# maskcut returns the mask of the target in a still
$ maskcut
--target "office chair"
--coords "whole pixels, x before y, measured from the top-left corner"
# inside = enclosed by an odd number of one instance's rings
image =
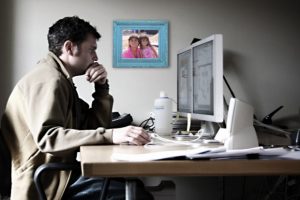
[[[0,128],[0,184],[0,199],[4,198],[8,198],[10,197],[11,187],[11,158],[9,150],[5,142]],[[34,174],[34,181],[40,200],[46,200],[46,196],[41,183],[41,178],[42,174],[48,171],[63,170],[80,170],[80,164],[78,163],[69,164],[63,163],[48,163],[42,165],[38,167]],[[110,181],[110,179],[105,177],[104,181],[102,191],[100,198],[100,200],[104,200],[106,197]]]
[[[42,174],[48,171],[61,171],[72,170],[77,171],[75,170],[80,170],[80,168],[79,164],[75,164],[57,163],[47,163],[40,166],[35,170],[34,177],[34,181],[39,197],[40,200],[47,200],[46,195],[41,182],[41,178]]]
[[[80,171],[80,164],[79,162],[77,163],[73,163],[69,164],[65,163],[47,163],[40,166],[35,170],[34,177],[34,181],[36,188],[38,192],[39,198],[41,200],[47,200],[46,195],[41,182],[41,178],[42,174],[51,171],[62,171],[69,170],[76,171]],[[110,178],[104,178],[104,180],[102,190],[100,197],[100,200],[105,200],[107,195],[108,190],[110,181]]]

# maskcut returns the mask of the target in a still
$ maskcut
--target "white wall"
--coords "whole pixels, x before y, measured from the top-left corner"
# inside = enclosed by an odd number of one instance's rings
[[[15,14],[10,23],[14,26],[11,32],[12,58],[1,66],[1,72],[9,73],[5,68],[11,68],[11,78],[6,85],[0,87],[10,91],[17,80],[33,67],[35,63],[47,53],[47,42],[46,37],[48,29],[56,20],[65,16],[77,15],[91,22],[102,35],[97,52],[101,63],[106,67],[109,74],[111,92],[115,99],[114,110],[131,113],[137,123],[148,117],[148,113],[152,110],[153,102],[158,95],[160,90],[165,90],[172,98],[176,99],[176,52],[189,44],[194,37],[203,38],[215,33],[222,33],[224,37],[224,72],[237,97],[254,105],[258,118],[262,117],[281,105],[285,106],[274,119],[279,118],[290,121],[291,126],[299,126],[300,93],[298,87],[300,71],[300,38],[299,5],[296,5],[297,0],[262,1],[258,0],[246,1],[232,0],[228,1],[216,0],[207,1],[203,0],[174,0],[170,1],[156,0],[147,1],[135,0],[88,0],[84,1],[80,0],[14,0],[11,12]],[[158,69],[118,69],[112,67],[112,52],[113,38],[112,21],[120,19],[160,19],[169,21],[169,67]],[[93,88],[82,79],[76,78],[80,96],[90,102],[90,94]],[[6,101],[8,93],[1,98]]]

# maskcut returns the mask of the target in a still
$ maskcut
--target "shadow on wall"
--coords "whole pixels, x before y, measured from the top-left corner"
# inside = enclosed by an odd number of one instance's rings
[[[253,82],[256,81],[255,78],[251,77],[251,74],[246,74],[250,71],[244,68],[248,67],[244,64],[248,62],[246,57],[242,55],[237,52],[231,51],[233,50],[224,49],[224,74],[233,92],[237,98],[249,102],[253,106],[255,110],[263,110],[263,106],[265,102],[261,102],[261,98],[256,98],[259,97],[258,91],[261,88],[253,87]],[[300,108],[296,108],[296,113],[290,114],[286,116],[278,118],[278,114],[273,117],[274,122],[273,125],[283,128],[295,129],[300,127]],[[228,102],[231,96],[228,89],[224,83],[224,96]],[[263,121],[261,120],[273,110],[271,110],[266,113],[261,113],[262,115],[257,119]],[[243,91],[243,94],[239,93],[239,91]],[[270,95],[267,92],[266,95]],[[257,113],[254,114],[257,115]]]
[[[247,74],[247,70],[245,68],[245,63],[247,63],[247,58],[238,52],[232,51],[233,50],[224,49],[224,53],[223,57],[224,63],[224,75],[226,78],[230,86],[237,98],[245,101],[246,100],[250,103],[252,103],[256,105],[260,105],[259,104],[255,98],[252,98],[257,96],[255,88],[249,87],[249,85],[252,85],[253,78],[249,78],[249,74]],[[243,94],[239,93],[242,89],[243,93]]]
[[[12,75],[13,53],[13,49],[14,43],[13,45],[14,19],[14,1],[6,1],[6,3],[3,3],[0,8],[0,25],[1,29],[0,34],[0,41],[1,45],[0,54],[0,106],[0,116],[2,116],[9,95],[12,89]]]

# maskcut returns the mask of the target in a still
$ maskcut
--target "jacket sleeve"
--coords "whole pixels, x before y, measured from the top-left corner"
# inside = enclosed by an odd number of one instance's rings
[[[31,86],[24,94],[28,95],[25,99],[27,100],[28,122],[30,131],[33,136],[35,141],[42,152],[54,154],[58,156],[67,153],[73,152],[83,145],[87,145],[108,143],[112,143],[112,130],[106,129],[105,128],[111,119],[110,115],[112,104],[112,98],[108,93],[108,88],[97,88],[93,95],[94,101],[91,109],[88,109],[87,117],[84,120],[87,128],[90,125],[90,129],[75,129],[75,124],[73,116],[73,106],[76,101],[70,84],[65,80],[48,80],[46,88],[44,84],[36,84]]]
[[[109,128],[111,126],[112,116],[113,97],[109,94],[109,88],[108,81],[106,81],[106,83],[102,85],[95,84],[95,91],[92,95],[94,99],[90,108],[88,104],[79,98],[80,107],[76,109],[80,110],[79,116],[80,120],[80,129],[95,129],[99,127]]]

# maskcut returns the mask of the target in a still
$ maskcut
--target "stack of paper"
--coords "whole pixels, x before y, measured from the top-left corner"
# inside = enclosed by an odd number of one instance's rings
[[[277,157],[286,155],[289,151],[290,150],[281,147],[279,148],[271,148],[265,149],[262,147],[256,147],[254,148],[245,149],[227,150],[228,151],[214,153],[208,152],[204,154],[195,154],[187,155],[187,158],[192,159],[204,159],[208,158],[210,159],[221,158],[225,159],[236,158],[246,158],[247,156],[256,155],[260,157],[265,158]]]
[[[218,147],[214,147],[202,146],[200,147],[188,149],[180,149],[176,150],[172,149],[170,150],[166,149],[160,150],[159,149],[149,150],[146,151],[141,153],[129,152],[126,153],[126,151],[122,152],[114,152],[112,155],[112,159],[116,160],[125,161],[132,161],[136,162],[147,161],[157,160],[175,158],[184,156],[189,155],[193,155],[197,154],[197,155],[210,152],[223,152],[226,150],[224,146]]]
[[[201,146],[196,148],[176,149],[154,149],[156,148],[150,149],[146,149],[141,152],[134,152],[130,151],[114,152],[112,155],[112,159],[122,161],[128,161],[137,162],[158,160],[165,159],[172,159],[182,157],[185,159],[223,159],[242,158],[246,158],[252,155],[260,158],[273,158],[275,157],[281,159],[300,159],[300,151],[291,151],[285,148],[273,148],[265,149],[262,147],[258,147],[246,149],[230,150],[226,150],[224,146],[214,147],[205,146]]]

